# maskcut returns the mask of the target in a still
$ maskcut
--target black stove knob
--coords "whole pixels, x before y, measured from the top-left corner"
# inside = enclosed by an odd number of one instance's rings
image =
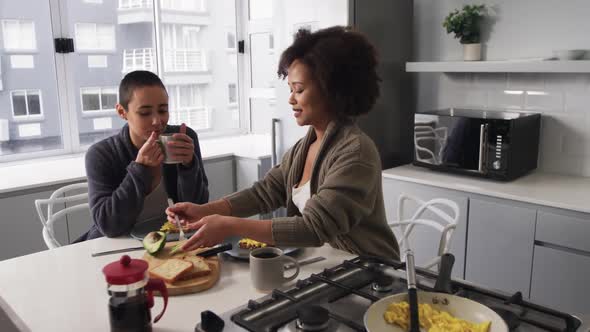
[[[200,330],[207,332],[221,332],[224,327],[224,321],[217,315],[211,311],[208,310],[201,312],[201,323]],[[199,331],[199,329],[195,327],[195,331]]]
[[[297,309],[298,320],[297,323],[297,327],[302,330],[307,331],[320,331],[328,327],[330,318],[328,310],[318,305],[312,305],[310,306],[304,307]]]
[[[393,283],[395,279],[391,276],[383,274],[378,274],[380,275],[377,275],[372,286],[372,289],[379,292],[388,292],[392,290]]]

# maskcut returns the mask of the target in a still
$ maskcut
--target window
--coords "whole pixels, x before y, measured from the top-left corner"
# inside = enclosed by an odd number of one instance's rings
[[[184,11],[201,12],[205,11],[205,0],[161,0],[161,8],[165,10]]]
[[[234,51],[236,50],[236,36],[235,31],[233,31],[229,30],[231,31],[226,31],[227,49],[227,50]]]
[[[82,112],[90,112],[107,111],[113,111],[118,100],[118,95],[117,88],[112,87],[104,88],[80,88],[81,96]]]
[[[249,129],[248,116],[241,113],[249,110],[238,107],[239,64],[237,52],[226,52],[228,32],[232,41],[237,39],[239,27],[244,21],[236,13],[236,0],[80,0],[64,1],[14,0],[9,7],[0,5],[0,139],[0,168],[4,162],[82,152],[91,145],[118,132],[126,123],[118,117],[114,107],[118,99],[118,85],[123,76],[130,70],[149,70],[157,74],[166,85],[170,98],[171,124],[185,123],[205,137],[241,133]],[[74,37],[75,53],[67,56],[56,54],[52,40],[63,36]],[[235,84],[237,104],[229,104],[228,86],[231,82]],[[215,4],[208,12],[207,4]]]
[[[34,117],[41,117],[42,115],[41,90],[16,90],[11,92],[12,108],[12,114],[15,119],[24,119]]]
[[[232,106],[236,106],[237,104],[237,86],[235,83],[232,83],[228,84],[229,103]]]
[[[168,87],[169,97],[170,95],[169,106],[169,110],[170,116],[169,123],[177,125],[183,123],[195,130],[209,129],[211,120],[210,121],[209,109],[203,104],[202,89],[199,85],[180,85]]]
[[[109,24],[85,23],[77,23],[75,26],[76,51],[115,51],[115,30],[113,25]]]
[[[4,47],[5,51],[36,51],[36,39],[34,22],[21,20],[2,20],[2,24]]]

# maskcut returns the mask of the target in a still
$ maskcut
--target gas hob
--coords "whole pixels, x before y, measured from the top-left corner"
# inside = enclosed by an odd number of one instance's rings
[[[381,258],[361,256],[344,262],[339,265],[298,281],[293,287],[281,290],[275,289],[271,294],[243,305],[220,315],[206,310],[201,315],[201,321],[194,330],[208,332],[221,331],[366,331],[363,321],[364,314],[372,303],[384,297],[407,291],[405,263]],[[523,300],[520,292],[510,295],[503,294],[466,282],[453,280],[443,283],[442,288],[447,293],[467,298],[485,305],[499,314],[509,326],[510,331],[579,331],[582,321],[574,316]],[[438,275],[433,271],[416,268],[417,285],[419,290],[434,292]]]

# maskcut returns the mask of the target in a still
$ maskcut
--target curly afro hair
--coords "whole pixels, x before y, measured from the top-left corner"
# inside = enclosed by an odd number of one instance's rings
[[[284,79],[288,74],[288,68],[296,60],[300,61],[309,67],[322,92],[326,95],[332,109],[340,117],[350,118],[367,113],[372,109],[380,93],[379,86],[380,79],[376,71],[377,63],[377,51],[364,35],[348,27],[336,26],[312,32],[301,29],[295,34],[294,43],[282,53],[278,67],[278,77]]]

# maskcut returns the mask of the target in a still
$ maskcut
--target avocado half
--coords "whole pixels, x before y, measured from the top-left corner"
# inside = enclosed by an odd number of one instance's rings
[[[147,234],[143,239],[142,243],[144,247],[149,254],[154,255],[161,250],[165,246],[166,242],[166,232],[156,231]]]

